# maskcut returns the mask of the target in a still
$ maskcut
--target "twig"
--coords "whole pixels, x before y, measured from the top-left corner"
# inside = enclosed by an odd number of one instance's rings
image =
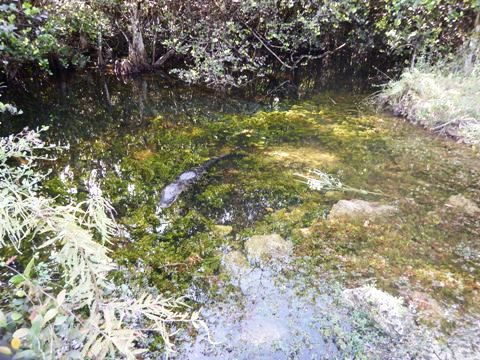
[[[374,65],[372,65],[374,69],[375,69],[382,74],[386,76],[389,80],[393,80],[391,77],[384,72],[379,69],[379,68]]]
[[[254,30],[247,25],[245,25],[251,32],[254,36],[254,37],[258,39],[263,46],[277,59],[282,65],[289,69],[293,69],[293,67],[287,64],[268,46]]]
[[[294,175],[306,180],[308,181],[297,180],[309,186],[310,188],[321,191],[323,190],[332,191],[345,191],[354,192],[362,194],[368,194],[388,197],[392,197],[392,196],[385,194],[381,192],[377,192],[369,191],[352,187],[344,184],[337,179],[328,174],[321,172],[317,170],[313,172],[319,176],[323,176],[328,180],[322,186],[315,189],[315,186],[312,186],[312,182],[316,181],[320,182],[320,180],[302,174],[296,173]]]
[[[297,67],[297,63],[298,64],[305,59],[311,60],[314,59],[320,59],[325,57],[341,49],[346,46],[346,43],[344,43],[332,50],[324,52],[324,53],[317,55],[305,55],[301,56],[298,60],[295,61],[295,63],[294,67]]]
[[[183,262],[176,262],[178,263],[173,263],[165,264],[159,267],[159,269],[167,268],[170,267],[187,266],[189,265]]]

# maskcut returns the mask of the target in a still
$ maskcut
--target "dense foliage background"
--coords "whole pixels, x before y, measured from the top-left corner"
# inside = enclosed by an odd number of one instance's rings
[[[66,68],[94,65],[102,66],[126,57],[129,63],[123,72],[133,72],[149,70],[162,65],[188,82],[202,82],[215,87],[240,86],[255,78],[269,76],[275,71],[282,70],[293,72],[311,60],[320,60],[324,69],[335,68],[336,72],[352,72],[367,75],[377,67],[384,71],[401,66],[426,53],[431,59],[448,53],[463,43],[473,29],[476,14],[480,7],[478,0],[397,0],[389,1],[343,0],[326,1],[306,0],[187,1],[169,0],[39,0],[35,1],[8,1],[0,6],[0,56],[3,78],[12,79],[27,71],[55,71]],[[169,49],[173,59],[160,59]]]

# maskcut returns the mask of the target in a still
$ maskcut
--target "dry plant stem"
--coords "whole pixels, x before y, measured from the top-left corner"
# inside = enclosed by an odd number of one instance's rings
[[[388,195],[381,192],[377,192],[369,191],[361,189],[354,188],[344,184],[338,181],[331,185],[326,185],[321,188],[323,189],[317,189],[315,190],[338,191],[345,191],[358,193],[363,194],[368,194],[386,197],[392,197]],[[318,181],[313,177],[304,175],[299,173],[295,173],[294,175],[308,181],[298,180],[301,182],[312,188],[311,181]],[[325,173],[324,174],[333,179],[334,178],[329,175]]]

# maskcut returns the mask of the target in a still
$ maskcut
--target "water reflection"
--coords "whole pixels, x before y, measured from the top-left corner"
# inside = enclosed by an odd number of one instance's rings
[[[242,99],[196,87],[187,86],[160,74],[150,74],[129,79],[123,83],[113,76],[94,73],[86,73],[82,75],[69,76],[65,74],[60,78],[47,83],[42,81],[30,83],[26,88],[10,86],[2,100],[13,102],[24,111],[24,115],[16,117],[12,120],[3,115],[0,133],[4,135],[21,130],[25,126],[33,127],[48,125],[61,130],[52,132],[57,140],[74,144],[80,138],[93,138],[111,129],[118,131],[126,131],[143,125],[152,117],[165,116],[176,123],[198,122],[204,119],[213,119],[220,114],[252,113],[260,107],[258,103],[246,101]]]

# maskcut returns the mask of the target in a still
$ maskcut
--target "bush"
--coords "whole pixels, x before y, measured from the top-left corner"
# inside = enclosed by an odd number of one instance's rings
[[[33,257],[21,272],[15,262],[16,256],[2,260],[0,265],[10,277],[7,284],[2,285],[2,301],[0,313],[0,337],[11,345],[0,347],[0,353],[8,354],[18,350],[17,356],[25,358],[90,358],[101,359],[107,357],[133,359],[145,350],[140,348],[147,333],[157,332],[163,339],[167,353],[174,348],[170,340],[169,322],[188,322],[197,327],[203,324],[195,315],[179,311],[185,306],[180,299],[166,298],[152,291],[136,290],[128,283],[118,285],[111,280],[113,271],[121,271],[109,256],[109,249],[105,246],[112,241],[116,231],[116,224],[111,215],[113,210],[107,200],[103,198],[93,173],[88,183],[89,195],[86,201],[59,205],[52,199],[42,195],[42,182],[48,174],[40,172],[35,166],[36,162],[52,160],[50,154],[54,146],[47,147],[40,139],[40,131],[24,131],[18,135],[0,139],[0,248],[4,256],[12,245],[19,256],[24,252],[33,252]]]

